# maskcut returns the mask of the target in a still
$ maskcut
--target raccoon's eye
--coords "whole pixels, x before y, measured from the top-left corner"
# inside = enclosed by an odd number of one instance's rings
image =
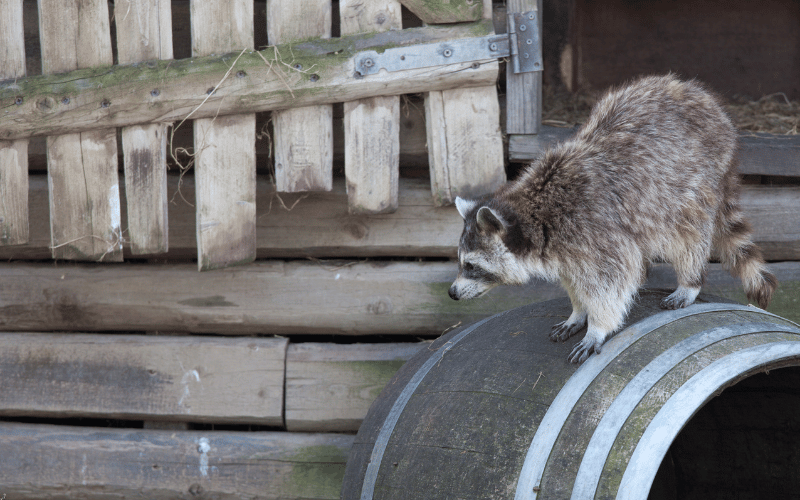
[[[470,263],[465,263],[463,267],[464,270],[470,272],[474,270],[474,266]]]

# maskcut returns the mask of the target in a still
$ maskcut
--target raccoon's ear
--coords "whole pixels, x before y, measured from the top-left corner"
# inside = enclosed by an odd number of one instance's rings
[[[490,231],[497,232],[505,232],[508,223],[496,212],[492,209],[486,206],[479,208],[476,216],[477,224],[480,230],[486,232]]]
[[[476,201],[468,200],[464,199],[457,196],[455,200],[455,204],[458,211],[462,218],[466,219],[469,211],[476,205]]]

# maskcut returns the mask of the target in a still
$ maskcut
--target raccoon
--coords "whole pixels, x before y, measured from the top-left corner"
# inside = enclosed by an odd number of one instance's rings
[[[725,269],[742,280],[748,299],[766,309],[778,281],[766,268],[760,251],[751,239],[751,231],[738,203],[739,182],[736,171],[737,132],[715,96],[694,80],[683,81],[672,75],[643,77],[606,93],[595,105],[587,121],[572,138],[554,146],[527,167],[519,177],[486,197],[470,200],[456,198],[456,207],[465,222],[458,249],[459,269],[448,295],[455,300],[476,298],[499,284],[522,285],[534,277],[561,283],[569,296],[573,310],[568,319],[554,326],[549,339],[563,342],[587,326],[585,337],[576,344],[568,359],[581,364],[621,327],[651,261],[669,262],[677,272],[678,288],[661,302],[662,308],[675,309],[692,305],[703,284],[706,266],[713,248]]]

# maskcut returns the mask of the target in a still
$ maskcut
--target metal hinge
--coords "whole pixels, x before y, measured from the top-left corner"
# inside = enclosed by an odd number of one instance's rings
[[[379,54],[375,51],[366,51],[356,54],[355,59],[356,72],[363,76],[375,74],[384,69],[389,72],[452,64],[474,62],[484,60],[509,57],[514,73],[524,73],[542,70],[542,57],[541,38],[539,30],[538,14],[536,11],[508,14],[508,34],[450,40],[446,42],[408,46],[388,49]]]

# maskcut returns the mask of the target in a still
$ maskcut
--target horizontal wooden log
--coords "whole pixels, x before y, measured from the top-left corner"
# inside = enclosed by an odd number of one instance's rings
[[[0,336],[0,415],[50,417],[78,416],[86,417],[256,424],[282,426],[285,354],[288,340],[281,338],[213,338],[190,336],[169,337],[134,335],[111,335],[7,333]]]
[[[145,498],[154,500],[182,498],[211,498],[220,500],[317,499],[338,499],[348,453],[354,436],[338,434],[307,434],[272,432],[214,432],[117,429],[2,423],[0,427],[0,468],[3,472],[2,492],[9,499],[51,500],[69,498],[102,499],[124,499]]]
[[[437,335],[457,324],[468,324],[486,316],[522,305],[566,295],[557,284],[535,281],[523,287],[499,287],[479,299],[455,302],[446,293],[456,274],[455,262],[346,262],[260,261],[248,266],[198,273],[194,264],[166,265],[118,264],[79,264],[69,265],[0,263],[0,331],[170,331],[233,334],[346,334]],[[769,311],[799,322],[800,310],[795,306],[800,298],[800,263],[776,263],[769,265],[781,283]],[[716,264],[710,266],[704,291],[744,301],[741,284]],[[676,282],[670,266],[655,265],[647,285],[651,287],[674,287]]]
[[[123,126],[152,122],[171,122],[188,118],[207,118],[220,115],[293,108],[324,103],[344,102],[381,95],[394,95],[464,87],[494,85],[498,75],[497,59],[447,65],[362,76],[355,71],[354,55],[365,50],[381,51],[387,48],[488,35],[493,29],[490,20],[443,27],[427,27],[281,45],[259,51],[243,50],[221,56],[210,56],[168,61],[158,61],[80,70],[62,74],[33,76],[0,82],[0,139],[12,139]]]
[[[779,176],[800,177],[800,135],[780,135],[745,132],[740,134],[739,173],[744,174]],[[568,139],[575,132],[576,128],[566,128],[543,126],[539,134],[530,136],[509,136],[509,159],[513,161],[530,161],[540,156],[545,149],[554,143]]]
[[[287,352],[286,377],[286,429],[292,431],[357,431],[369,408],[383,388],[401,366],[429,343],[352,344],[347,345],[319,343],[290,344]]]
[[[454,258],[463,222],[453,207],[434,207],[428,180],[400,178],[399,207],[395,214],[349,215],[346,189],[342,179],[337,179],[332,192],[276,195],[274,188],[264,177],[259,176],[256,191],[256,240],[258,258],[320,258],[398,256]],[[769,260],[800,260],[800,187],[782,186],[748,186],[743,189],[741,200],[746,215],[753,225],[755,238]],[[197,256],[195,229],[194,178],[186,175],[179,187],[178,178],[170,176],[168,185],[170,241],[169,252],[157,257],[172,259],[193,259]],[[50,259],[49,220],[46,176],[30,176],[30,238],[27,244],[0,248],[0,260],[20,259],[33,260]],[[127,227],[125,196],[122,192],[123,238]],[[131,257],[130,242],[125,242],[125,256]]]

